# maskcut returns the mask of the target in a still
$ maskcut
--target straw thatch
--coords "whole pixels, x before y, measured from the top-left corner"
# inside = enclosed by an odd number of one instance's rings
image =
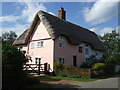
[[[33,32],[36,24],[39,18],[42,23],[43,21],[43,23],[51,38],[52,39],[54,40],[55,39],[62,35],[66,37],[71,44],[79,45],[81,42],[85,42],[90,44],[93,49],[95,49],[103,51],[105,50],[103,46],[101,41],[99,39],[97,35],[93,32],[89,30],[74,24],[64,20],[52,15],[42,11],[39,11],[36,15],[29,29],[27,30],[21,35],[20,36],[13,44],[14,45],[27,44],[27,43]]]

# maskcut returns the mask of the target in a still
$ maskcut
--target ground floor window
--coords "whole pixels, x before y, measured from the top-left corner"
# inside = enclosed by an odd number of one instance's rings
[[[39,64],[39,61],[41,64],[41,58],[36,57],[35,60],[35,64]]]
[[[61,63],[64,63],[64,58],[59,58],[59,62]]]

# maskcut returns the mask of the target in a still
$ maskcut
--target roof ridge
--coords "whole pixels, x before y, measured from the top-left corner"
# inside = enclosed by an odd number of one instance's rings
[[[46,12],[41,10],[40,11],[39,9],[38,14],[42,14],[44,16],[46,14],[51,15],[65,22],[65,23],[69,23],[81,28],[84,28],[82,29],[86,30],[95,35],[98,35],[96,33],[88,29],[78,25],[79,24],[75,24],[69,21],[67,21],[56,16]]]

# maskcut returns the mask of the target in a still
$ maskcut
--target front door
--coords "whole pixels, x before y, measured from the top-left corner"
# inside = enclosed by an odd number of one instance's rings
[[[73,56],[73,66],[77,66],[77,56]]]

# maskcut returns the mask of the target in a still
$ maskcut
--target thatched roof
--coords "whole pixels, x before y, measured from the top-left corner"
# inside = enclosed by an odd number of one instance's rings
[[[55,39],[62,35],[66,37],[71,44],[79,45],[81,42],[85,42],[90,44],[93,49],[95,49],[103,51],[104,49],[104,48],[101,41],[99,39],[97,35],[93,32],[89,30],[74,24],[67,21],[59,18],[57,17],[42,11],[39,11],[36,15],[29,29],[24,32],[23,34],[18,37],[18,39],[12,44],[14,45],[27,44],[28,41],[34,30],[34,28],[39,18],[41,22],[42,21],[51,38],[51,39]]]

